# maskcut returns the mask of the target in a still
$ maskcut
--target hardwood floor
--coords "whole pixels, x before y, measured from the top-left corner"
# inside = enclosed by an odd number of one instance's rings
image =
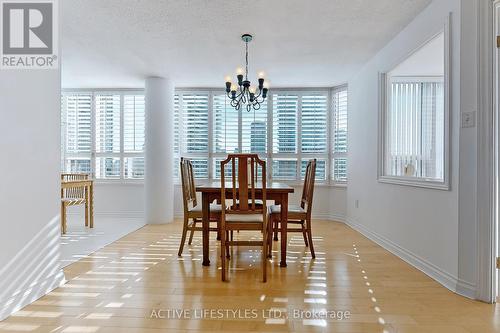
[[[197,233],[191,246],[186,245],[183,258],[176,257],[182,228],[180,221],[170,225],[149,225],[64,268],[68,283],[21,310],[0,323],[0,332],[164,332],[343,332],[416,332],[456,333],[467,332],[500,332],[500,310],[498,306],[473,301],[454,294],[431,279],[343,224],[323,221],[313,221],[313,233],[317,259],[312,260],[300,234],[289,234],[288,268],[280,268],[276,241],[266,284],[261,283],[260,253],[254,248],[236,248],[232,251],[230,282],[220,282],[219,262],[215,234],[211,233],[211,267],[201,267],[201,234]],[[252,237],[247,233],[241,232],[234,237]],[[316,318],[301,318],[299,314],[305,316],[314,314]]]

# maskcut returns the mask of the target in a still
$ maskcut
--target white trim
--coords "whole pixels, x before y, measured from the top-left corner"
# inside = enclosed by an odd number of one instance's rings
[[[414,187],[427,188],[431,189],[444,190],[449,191],[449,186],[443,182],[438,182],[431,179],[411,177],[397,176],[379,176],[378,181],[381,183],[399,185],[410,186]]]
[[[451,12],[447,17],[442,29],[417,47],[402,58],[401,61],[396,63],[389,69],[379,73],[379,105],[378,138],[378,158],[377,176],[379,183],[418,187],[441,190],[450,190],[451,169],[450,164],[450,114],[451,92],[450,86],[451,78],[451,52],[450,48],[451,32]],[[444,173],[444,177],[443,181],[439,181],[419,178],[415,177],[407,177],[386,175],[385,166],[386,161],[385,152],[387,151],[386,134],[386,118],[388,102],[387,101],[389,78],[387,73],[398,64],[412,55],[441,33],[445,34],[444,35],[444,102],[444,163],[443,167]],[[435,78],[426,76],[424,80],[435,80]],[[404,80],[409,79],[405,77],[398,77]]]
[[[500,1],[488,1],[478,1],[478,40],[479,44],[478,57],[478,76],[477,149],[477,200],[476,204],[477,234],[476,244],[477,248],[476,271],[476,281],[477,287],[475,295],[477,299],[490,303],[495,302],[497,288],[494,277],[496,273],[495,262],[495,238],[497,234],[495,217],[497,213],[495,205],[497,199],[495,181],[498,176],[497,165],[499,157],[497,153],[496,140],[498,140],[498,106],[495,106],[494,93],[498,88],[492,75],[494,68],[494,56],[496,52],[494,35],[495,29],[493,22],[494,4],[499,5]],[[495,68],[495,73],[500,69]]]
[[[345,223],[352,228],[399,258],[411,265],[438,282],[450,290],[463,296],[470,298],[474,298],[475,294],[475,284],[461,280],[456,276],[445,271],[421,257],[402,247],[381,235],[368,229],[362,225],[349,218],[348,218]]]

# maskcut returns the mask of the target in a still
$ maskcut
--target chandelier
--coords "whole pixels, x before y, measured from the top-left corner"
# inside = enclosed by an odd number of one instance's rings
[[[232,83],[230,75],[225,78],[225,83],[227,96],[229,97],[231,106],[237,110],[241,109],[242,105],[246,105],[246,111],[250,112],[251,109],[258,110],[262,102],[266,99],[268,92],[268,84],[264,79],[264,73],[260,72],[258,75],[258,87],[252,86],[248,78],[248,43],[254,38],[249,34],[243,34],[241,38],[245,44],[245,58],[246,64],[244,73],[242,68],[238,68],[236,73],[237,80],[237,84]]]

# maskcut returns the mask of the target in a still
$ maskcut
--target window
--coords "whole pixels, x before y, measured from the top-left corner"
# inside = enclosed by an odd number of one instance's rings
[[[273,168],[269,175],[270,179],[301,182],[304,177],[307,160],[317,158],[316,180],[321,183],[341,183],[346,181],[347,149],[347,87],[340,87],[334,89],[274,90],[258,110],[248,112],[244,109],[238,111],[231,107],[222,90],[208,89],[177,89],[174,98],[174,157],[174,175],[178,180],[180,156],[192,159],[195,177],[201,179],[220,179],[220,162],[230,153],[257,153]],[[145,108],[144,92],[122,91],[113,92],[98,90],[90,92],[67,92],[63,93],[62,118],[62,170],[70,172],[84,172],[93,173],[97,179],[116,180],[131,180],[144,178]]]
[[[331,148],[331,180],[334,182],[347,182],[347,108],[348,93],[346,85],[342,87],[335,88],[332,93],[333,114],[332,118],[333,124],[332,123]]]
[[[62,139],[62,172],[78,172],[93,173],[97,179],[140,179],[144,177],[144,113],[145,109],[143,93],[116,92],[95,91],[97,92],[64,92],[62,98],[62,127],[61,131]]]
[[[180,135],[174,140],[179,146],[180,156],[186,157],[192,159],[194,174],[196,178],[208,178],[209,164],[209,107],[210,95],[206,92],[187,92],[183,93],[178,93],[176,98],[178,105],[175,111],[179,113],[174,116],[174,120],[178,118],[180,122],[179,126],[182,130],[182,135]],[[179,157],[177,157],[174,168],[178,174],[179,164]]]
[[[63,95],[61,104],[63,109],[62,116],[62,140],[63,150],[62,169],[68,172],[77,172],[88,173],[92,171],[91,163],[92,149],[92,98],[92,94],[82,94]]]
[[[385,87],[384,95],[383,122],[383,141],[380,180],[396,183],[439,188],[447,188],[446,156],[447,146],[446,134],[447,130],[446,92],[445,57],[445,33],[440,33],[392,70],[382,76],[381,84]]]

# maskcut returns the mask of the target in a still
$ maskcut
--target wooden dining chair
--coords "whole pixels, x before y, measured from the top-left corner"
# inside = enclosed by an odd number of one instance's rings
[[[197,203],[194,175],[192,163],[189,159],[181,158],[180,165],[181,179],[184,213],[184,218],[182,234],[178,255],[181,257],[184,246],[188,230],[190,233],[188,244],[191,245],[195,231],[203,231],[201,224],[203,215],[202,212],[202,205]],[[211,215],[210,217],[211,221],[215,221],[219,225],[221,206],[217,204],[210,204],[210,211]],[[209,230],[218,232],[219,228],[217,227],[210,227]],[[200,226],[197,226],[198,222]]]
[[[269,240],[267,236],[267,216],[268,214],[266,202],[266,162],[259,159],[258,155],[254,154],[229,154],[227,158],[221,162],[221,202],[222,206],[221,215],[221,245],[222,281],[226,281],[228,273],[229,247],[234,245],[253,246],[258,246],[262,248],[262,270],[263,282],[267,281],[267,244]],[[229,232],[234,230],[247,231],[260,231],[262,234],[262,240],[234,240],[229,237]],[[228,198],[231,203],[226,203],[226,185],[229,190],[229,194]],[[229,170],[230,172],[230,180],[225,177]],[[260,192],[260,200],[259,202],[256,195]],[[226,183],[227,179],[232,182]]]
[[[314,189],[316,168],[316,159],[312,159],[308,161],[306,169],[304,183],[301,200],[299,205],[288,205],[288,217],[287,232],[301,232],[304,239],[305,245],[309,247],[311,252],[312,258],[315,258],[314,246],[313,244],[311,226],[311,218]],[[273,205],[270,208],[269,235],[269,239],[274,231],[274,240],[278,240],[278,233],[281,229],[280,221],[281,217],[281,205]],[[290,228],[290,224],[300,225],[300,228]],[[272,247],[272,241],[268,253],[269,257],[271,255]]]
[[[83,186],[78,186],[80,187],[75,187],[63,189],[61,187],[61,230],[62,234],[66,234],[67,228],[67,207],[71,206],[80,205],[85,205],[85,226],[89,226],[89,203],[88,192],[87,188]],[[71,173],[62,173],[61,176],[61,182],[68,181],[89,180],[89,174]]]

